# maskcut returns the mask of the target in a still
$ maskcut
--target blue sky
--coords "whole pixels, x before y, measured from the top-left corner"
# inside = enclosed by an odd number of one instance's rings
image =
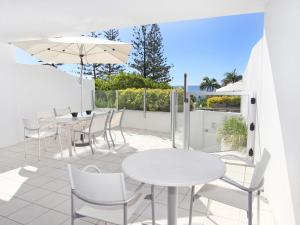
[[[262,13],[252,14],[204,19],[170,23],[159,23],[163,37],[165,54],[169,63],[174,65],[171,71],[171,75],[175,79],[170,83],[173,85],[183,85],[183,75],[186,71],[190,85],[198,85],[204,76],[213,77],[220,81],[223,79],[223,74],[236,68],[239,73],[243,73],[247,64],[251,50],[255,43],[263,36],[263,19],[264,15]],[[17,51],[17,61],[21,63],[26,63],[33,64],[38,61],[21,51]],[[120,29],[120,39],[126,42],[130,42],[132,38],[132,28]],[[73,71],[71,65],[62,67],[66,71]]]

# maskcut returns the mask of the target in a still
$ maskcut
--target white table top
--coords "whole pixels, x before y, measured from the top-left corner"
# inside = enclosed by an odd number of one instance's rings
[[[122,164],[122,169],[126,175],[133,179],[144,183],[162,186],[175,187],[190,186],[195,185],[204,184],[222,177],[225,173],[225,164],[218,157],[198,151],[188,150],[166,149],[161,149],[159,150],[152,150],[136,153],[126,158]]]
[[[71,114],[67,114],[69,115],[55,117],[55,122],[61,124],[75,124],[85,120],[91,119],[93,114],[95,113],[98,114],[102,114],[107,112],[103,112],[95,111],[97,112],[93,112],[89,115],[88,115],[84,112],[82,116],[80,112],[79,112],[77,117],[75,118],[73,118]]]

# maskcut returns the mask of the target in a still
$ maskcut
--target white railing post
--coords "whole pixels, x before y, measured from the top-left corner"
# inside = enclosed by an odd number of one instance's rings
[[[119,92],[120,91],[116,90],[116,108],[118,111],[119,107]]]
[[[171,90],[170,101],[171,105],[170,106],[171,124],[171,131],[172,147],[175,148],[176,146],[175,139],[176,123],[176,117],[177,109],[176,104],[177,94],[176,90]]]
[[[92,105],[92,109],[94,112],[95,106],[95,93],[93,89],[91,92],[91,99],[92,103],[91,101]]]
[[[146,88],[144,88],[144,95],[143,100],[144,106],[143,104],[144,114],[144,118],[146,118]]]
[[[183,144],[183,148],[187,150],[189,149],[190,133],[190,102],[189,95],[187,89],[188,89],[187,80],[187,75],[185,72],[184,77],[184,94],[183,98],[184,110],[184,121]]]

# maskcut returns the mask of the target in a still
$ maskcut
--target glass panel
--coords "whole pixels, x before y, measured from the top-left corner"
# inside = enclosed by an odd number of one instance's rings
[[[247,140],[247,123],[248,101],[248,96],[232,95],[217,95],[214,93],[211,95],[200,95],[192,97],[196,100],[190,114],[190,147],[194,149],[206,152],[234,151],[238,151],[242,152],[246,150]]]
[[[176,90],[175,99],[175,140],[175,144],[176,148],[183,148],[184,132],[184,122],[183,103],[184,101],[183,96],[183,89],[178,89]]]
[[[131,110],[143,110],[144,104],[144,89],[137,89],[131,88],[133,89],[120,90],[118,91],[119,95],[118,96],[118,105],[119,109],[125,108]]]
[[[117,100],[116,96],[116,92],[115,90],[109,91],[101,91],[97,90],[96,92],[95,90],[95,104],[96,108],[115,108],[117,107],[117,103],[116,100]]]
[[[171,90],[169,89],[147,89],[146,92],[146,110],[149,111],[155,111],[166,112],[170,112],[170,96]]]

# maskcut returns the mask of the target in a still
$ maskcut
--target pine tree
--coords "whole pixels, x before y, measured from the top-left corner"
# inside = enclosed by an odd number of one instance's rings
[[[122,65],[116,64],[101,64],[97,69],[98,73],[101,74],[101,77],[104,78],[108,75],[117,74],[122,71],[124,71],[124,67]],[[109,30],[102,32],[104,33],[104,37],[109,40],[116,41],[120,41],[119,36],[119,30],[115,29],[109,29]]]
[[[149,67],[148,54],[147,56],[148,50],[148,35],[149,25],[144,25],[140,27],[134,27],[133,30],[133,38],[132,42],[133,48],[134,50],[132,54],[133,58],[133,63],[130,63],[130,66],[136,70],[144,77],[148,77],[149,73]]]
[[[150,31],[148,34],[148,56],[150,67],[150,71],[149,78],[150,78],[155,81],[162,83],[167,83],[171,81],[172,79],[170,76],[169,72],[172,66],[167,64],[167,59],[164,55],[162,34],[161,34],[159,26],[156,24],[152,24],[151,27]]]
[[[149,78],[155,81],[167,83],[171,81],[169,73],[171,66],[167,64],[167,59],[164,55],[163,48],[163,39],[160,30],[159,25],[155,24],[150,25],[146,25],[139,27],[134,27],[133,34],[133,38],[132,42],[134,50],[132,54],[133,58],[133,62],[129,65],[138,71],[142,75],[146,78]]]

